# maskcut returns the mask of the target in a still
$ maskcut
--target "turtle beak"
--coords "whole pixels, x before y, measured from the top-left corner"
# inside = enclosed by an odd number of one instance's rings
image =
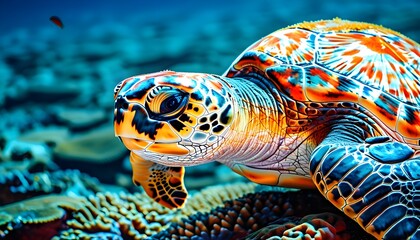
[[[128,110],[129,106],[129,104],[125,98],[121,96],[118,96],[115,101],[114,114],[114,122],[117,123],[121,123],[124,119],[124,113]]]
[[[118,96],[115,101],[114,116],[114,125],[115,135],[118,136],[127,138],[140,139],[150,141],[154,141],[158,139],[156,139],[157,131],[164,126],[162,122],[154,120],[149,117],[147,112],[144,107],[140,104],[135,102],[130,102],[126,100],[123,96]]]
[[[181,142],[181,138],[177,135],[167,122],[150,119],[148,113],[142,105],[134,102],[129,102],[122,96],[118,96],[115,101],[114,118],[114,126],[115,136],[119,137],[125,146],[132,151],[146,151],[159,154],[184,155],[188,154],[189,150],[178,143]]]
[[[128,101],[122,96],[118,96],[115,101],[114,116],[114,126],[115,136],[118,136],[124,138],[137,138],[141,137],[134,133],[138,132],[127,122],[131,122],[134,117],[135,112],[132,112],[132,107]]]
[[[125,147],[131,151],[144,151],[148,146],[152,144],[152,142],[150,141],[143,140],[131,138],[123,137],[119,137],[122,142],[125,146]]]

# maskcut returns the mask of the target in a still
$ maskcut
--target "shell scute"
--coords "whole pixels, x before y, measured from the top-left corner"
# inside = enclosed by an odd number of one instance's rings
[[[411,63],[420,61],[415,54],[409,54],[411,48],[418,48],[418,46],[411,46],[400,37],[395,35],[389,36],[377,31],[370,30],[369,33],[337,33],[333,32],[323,33],[319,35],[316,63],[319,65],[367,85],[388,93],[397,97],[400,101],[420,105],[419,93],[420,87],[420,76],[415,70],[416,66]]]
[[[302,29],[285,29],[274,32],[251,46],[249,50],[254,50],[258,51],[263,52],[278,59],[286,64],[303,65],[312,63],[314,59],[314,54],[316,35],[308,30]]]
[[[232,77],[235,73],[243,71],[240,64],[249,53],[258,52],[252,55],[260,60],[254,62],[248,61],[247,64],[253,64],[254,68],[247,70],[246,74],[258,74],[275,84],[286,97],[295,101],[324,103],[333,102],[350,102],[358,105],[368,111],[382,129],[388,128],[378,134],[392,133],[396,140],[419,146],[420,131],[420,45],[399,33],[378,25],[334,19],[323,21],[301,23],[275,32],[260,40],[249,48],[235,61],[227,72],[227,76]]]

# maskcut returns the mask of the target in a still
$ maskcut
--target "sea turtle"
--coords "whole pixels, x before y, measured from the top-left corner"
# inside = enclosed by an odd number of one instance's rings
[[[170,208],[182,207],[188,195],[183,184],[184,167],[215,161],[221,162],[240,174],[257,183],[289,187],[306,188],[316,187],[328,200],[376,238],[395,239],[411,238],[420,240],[420,49],[419,44],[392,30],[373,24],[334,19],[298,24],[276,31],[254,43],[239,56],[222,76],[199,73],[182,73],[167,71],[131,77],[116,85],[114,96],[115,102],[114,119],[115,133],[131,152],[130,158],[133,170],[133,180],[136,185],[142,185],[149,196],[159,203]]]

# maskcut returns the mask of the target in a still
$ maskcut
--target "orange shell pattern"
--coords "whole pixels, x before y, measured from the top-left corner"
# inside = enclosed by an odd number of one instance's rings
[[[291,99],[306,102],[316,102],[320,103],[346,101],[358,104],[366,109],[381,122],[381,127],[387,126],[386,132],[397,140],[405,142],[418,149],[420,137],[420,48],[419,44],[396,32],[374,24],[344,21],[339,19],[333,20],[301,23],[277,31],[258,41],[247,49],[232,66],[226,74],[230,78],[249,64],[256,65],[255,60],[259,61],[258,68],[265,72],[274,64],[278,64],[300,68],[304,80],[296,85],[296,78],[292,76],[292,72],[285,72],[285,76],[274,76],[278,84],[282,86]],[[252,57],[260,53],[264,53],[274,58],[259,58],[247,59],[246,54],[253,52]]]
[[[257,79],[270,79],[281,93],[284,104],[288,135],[304,132],[312,119],[321,118],[327,123],[334,122],[336,117],[347,118],[357,116],[373,129],[366,130],[372,136],[382,136],[375,140],[394,138],[388,143],[351,145],[343,146],[339,144],[322,144],[311,153],[310,165],[312,180],[323,195],[339,209],[354,220],[368,232],[379,239],[418,239],[420,234],[419,203],[420,176],[418,172],[420,157],[420,51],[419,44],[396,32],[373,24],[335,20],[302,23],[277,31],[258,41],[241,54],[225,74],[228,77],[242,77],[253,76]],[[368,147],[370,155],[376,151],[387,155],[387,150],[392,149],[389,155],[402,162],[380,162],[364,152]],[[267,179],[269,172],[252,170],[254,175]],[[306,135],[297,135],[302,138]]]

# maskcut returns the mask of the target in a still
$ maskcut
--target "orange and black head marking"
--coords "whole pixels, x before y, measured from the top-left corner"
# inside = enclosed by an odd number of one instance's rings
[[[206,74],[184,73],[177,73],[169,71],[159,73],[137,76],[126,79],[116,86],[114,94],[115,103],[114,116],[115,133],[130,150],[153,161],[167,165],[172,161],[174,165],[179,165],[180,161],[184,165],[194,165],[202,162],[207,153],[207,149],[218,146],[222,140],[224,132],[229,127],[233,117],[232,111],[231,98],[218,77]]]

